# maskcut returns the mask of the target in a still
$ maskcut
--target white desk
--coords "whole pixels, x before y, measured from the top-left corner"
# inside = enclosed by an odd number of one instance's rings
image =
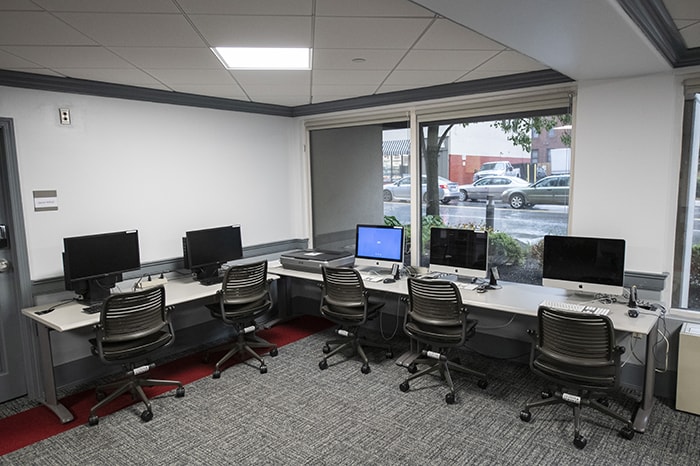
[[[532,317],[536,317],[539,304],[544,300],[585,303],[586,299],[575,296],[568,296],[565,290],[554,288],[506,282],[500,282],[501,288],[481,293],[471,290],[460,289],[463,303],[472,307]],[[654,348],[657,332],[658,316],[650,311],[643,311],[634,319],[627,314],[628,306],[621,304],[600,305],[611,309],[608,315],[612,322],[616,331],[643,335],[647,337],[644,384],[641,402],[635,415],[634,429],[642,433],[646,428],[653,403],[655,369],[654,358]],[[403,278],[393,283],[387,283],[364,280],[365,287],[369,290],[402,295],[408,295],[407,279]],[[268,271],[282,277],[290,277],[317,282],[322,282],[322,275],[317,273],[286,269],[282,267],[269,265]]]
[[[41,373],[43,389],[43,398],[39,400],[56,414],[63,424],[71,421],[75,418],[70,411],[58,401],[56,391],[52,352],[51,347],[51,331],[63,332],[94,325],[99,322],[100,313],[88,314],[81,311],[85,304],[74,301],[67,304],[59,305],[55,303],[22,309],[22,313],[37,323],[38,337],[39,341]],[[189,277],[169,279],[165,286],[166,304],[168,308],[181,304],[212,298],[220,288],[220,285],[204,286]],[[49,313],[39,315],[35,313],[50,308],[56,306],[54,310]]]

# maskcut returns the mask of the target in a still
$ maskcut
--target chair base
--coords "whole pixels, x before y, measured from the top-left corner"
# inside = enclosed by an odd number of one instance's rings
[[[436,353],[429,352],[435,357],[427,357],[428,352],[424,350],[421,357],[417,358],[413,362],[409,364],[408,369],[412,374],[401,383],[399,387],[401,391],[406,392],[410,389],[410,381],[431,373],[438,372],[441,378],[448,385],[449,391],[445,396],[445,400],[447,404],[452,404],[456,402],[454,385],[451,373],[451,370],[477,377],[479,379],[477,385],[484,390],[488,385],[485,374],[462,365],[457,361],[449,360],[443,351]],[[426,364],[429,366],[418,372],[418,365]]]
[[[185,393],[185,389],[181,382],[173,380],[145,379],[133,374],[134,370],[132,369],[127,374],[128,379],[119,381],[97,387],[96,392],[97,397],[100,401],[91,408],[88,423],[91,427],[97,425],[99,421],[96,411],[126,392],[130,392],[133,399],[139,400],[145,404],[146,408],[141,414],[141,419],[145,422],[150,421],[153,416],[151,404],[142,387],[159,386],[169,386],[173,385],[177,386],[175,397],[183,397]],[[103,399],[105,393],[111,390],[115,390]],[[155,366],[152,364],[149,369]]]
[[[574,420],[574,438],[573,443],[579,449],[585,448],[588,440],[580,433],[581,421],[581,412],[582,406],[588,406],[604,414],[626,424],[618,433],[620,437],[630,440],[634,437],[633,424],[633,419],[626,417],[611,409],[607,404],[607,401],[602,394],[598,398],[596,394],[587,391],[583,391],[575,395],[563,391],[559,389],[555,391],[543,390],[542,395],[543,399],[527,403],[521,412],[520,417],[522,421],[527,422],[531,421],[531,414],[530,409],[543,406],[561,404],[566,404],[572,407]]]
[[[240,353],[256,359],[259,363],[259,370],[261,374],[265,374],[267,370],[264,360],[254,349],[259,348],[271,348],[268,352],[271,358],[278,355],[277,345],[269,342],[254,334],[249,334],[239,333],[237,340],[230,348],[228,352],[216,363],[212,377],[216,379],[220,378],[221,374],[221,369],[224,363],[225,363],[234,356]]]
[[[393,353],[391,345],[372,341],[363,336],[359,336],[356,329],[344,330],[340,328],[335,331],[343,336],[340,338],[326,341],[322,350],[326,355],[319,363],[319,367],[322,371],[328,368],[328,359],[336,354],[349,348],[353,351],[350,357],[358,355],[363,363],[361,370],[362,374],[367,374],[371,372],[368,359],[364,347],[380,348],[386,350],[386,354],[387,358],[393,358]],[[339,345],[332,349],[330,348],[334,345]]]

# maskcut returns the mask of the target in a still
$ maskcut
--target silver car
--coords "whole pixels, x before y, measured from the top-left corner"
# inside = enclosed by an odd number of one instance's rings
[[[570,175],[566,174],[564,175],[555,175],[546,177],[540,180],[531,186],[514,188],[504,191],[501,197],[503,202],[508,203],[512,208],[517,209],[538,204],[568,205],[569,201],[569,193]]]
[[[407,176],[389,184],[385,184],[383,188],[383,200],[387,202],[395,200],[403,200],[410,201],[411,191],[411,176]],[[459,199],[459,193],[458,184],[443,177],[438,177],[439,193],[439,199],[441,203],[446,204],[453,200]],[[426,176],[422,176],[422,199],[425,203],[427,196],[427,180]]]
[[[486,176],[471,184],[463,185],[459,185],[460,196],[459,201],[476,200],[485,200],[489,196],[493,196],[493,199],[500,200],[503,192],[508,189],[518,187],[524,187],[529,186],[528,182],[520,178],[511,176]]]

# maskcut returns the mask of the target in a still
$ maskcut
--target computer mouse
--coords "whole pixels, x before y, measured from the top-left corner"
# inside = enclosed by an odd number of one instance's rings
[[[638,317],[639,313],[639,311],[638,310],[634,308],[630,308],[629,310],[628,308],[628,313],[629,317],[635,318]]]
[[[383,283],[394,283],[396,280],[393,278],[385,278],[383,281]]]

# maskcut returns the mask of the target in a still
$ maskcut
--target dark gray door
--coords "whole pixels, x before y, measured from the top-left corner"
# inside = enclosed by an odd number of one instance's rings
[[[10,165],[9,157],[14,155],[12,127],[9,121],[0,119],[0,403],[27,394],[24,368],[20,324],[21,315],[18,292],[16,268],[14,263],[16,255],[12,251],[17,245],[11,232],[15,230],[12,220],[10,182],[8,174]]]

